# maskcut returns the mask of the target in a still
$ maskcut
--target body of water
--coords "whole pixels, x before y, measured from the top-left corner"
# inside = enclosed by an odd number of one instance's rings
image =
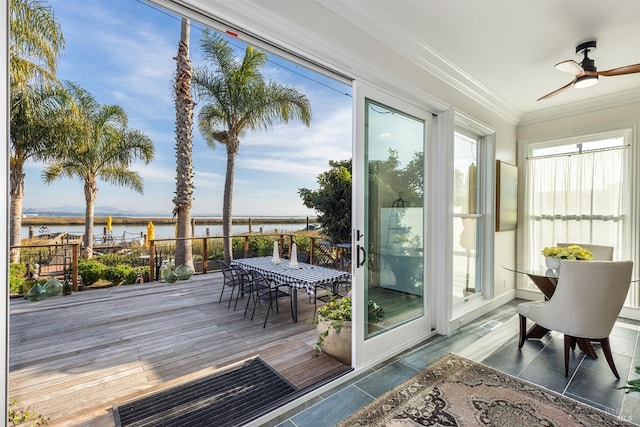
[[[143,236],[147,234],[147,228],[143,225],[114,225],[111,232],[113,237],[116,241],[120,241],[124,237],[127,242],[134,238]],[[252,225],[251,231],[256,232],[262,231],[266,233],[269,232],[290,232],[301,230],[305,228],[305,224],[280,223],[282,224],[270,224]],[[42,227],[34,226],[34,235],[50,233],[68,232],[73,235],[80,235],[84,233],[84,225],[62,225],[60,226],[50,226]],[[218,236],[222,235],[222,225],[200,225],[196,224],[195,231],[195,237],[203,237],[207,236],[207,230],[209,236]],[[154,235],[155,239],[175,238],[175,225],[158,225],[154,227]],[[249,231],[249,224],[243,225],[232,225],[233,234],[245,233]],[[94,226],[94,236],[99,237],[103,235],[104,225]],[[22,226],[21,238],[29,238],[29,226]]]

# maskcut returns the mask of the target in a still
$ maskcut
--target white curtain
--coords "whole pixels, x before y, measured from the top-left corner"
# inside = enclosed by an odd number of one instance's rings
[[[541,251],[546,246],[554,246],[559,242],[589,243],[614,246],[614,259],[621,259],[625,251],[623,247],[625,224],[630,218],[628,193],[624,185],[627,166],[626,156],[628,151],[625,147],[615,149],[533,158],[529,158],[526,163],[525,196],[526,203],[524,220],[526,248],[523,261],[529,265],[540,265],[543,261]]]

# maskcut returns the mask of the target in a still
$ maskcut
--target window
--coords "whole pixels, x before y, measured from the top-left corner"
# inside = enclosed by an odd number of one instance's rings
[[[480,263],[479,254],[479,231],[483,229],[481,209],[479,209],[479,166],[479,139],[457,132],[454,136],[454,192],[453,203],[454,207],[453,234],[453,304],[461,303],[476,295],[482,295],[482,282],[479,272]]]
[[[541,250],[546,246],[552,246],[559,242],[589,243],[614,246],[614,259],[630,259],[629,240],[624,238],[631,231],[631,202],[628,132],[620,131],[612,133],[528,145],[528,156],[525,163],[524,199],[525,203],[524,239],[527,243],[523,261],[530,265],[538,265],[542,262]]]

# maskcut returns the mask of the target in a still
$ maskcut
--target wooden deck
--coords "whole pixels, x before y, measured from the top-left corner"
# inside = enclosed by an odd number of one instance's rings
[[[313,304],[308,304],[305,291],[299,289],[298,308],[299,322],[293,324],[289,307],[285,299],[279,314],[270,313],[266,329],[262,328],[266,306],[259,306],[253,321],[243,317],[244,305],[236,311],[218,302],[222,285],[221,273],[195,276],[187,281],[170,284],[158,282],[81,292],[32,302],[20,298],[10,300],[8,397],[10,402],[18,400],[17,408],[37,412],[50,419],[50,426],[114,426],[113,406],[151,392],[208,374],[221,367],[257,354],[299,388],[307,387],[349,369],[328,356],[313,357],[316,337],[315,325],[305,321],[313,316]]]

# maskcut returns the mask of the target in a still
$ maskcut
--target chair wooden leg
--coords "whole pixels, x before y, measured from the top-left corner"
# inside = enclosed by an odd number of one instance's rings
[[[521,314],[519,314],[520,327],[519,330],[519,340],[518,347],[520,350],[523,346],[526,339],[526,317]]]
[[[619,379],[620,377],[615,365],[612,355],[609,339],[608,337],[603,339],[597,340],[600,342],[603,352],[608,363],[615,377]]]
[[[569,336],[565,334],[564,337],[564,351],[565,373],[565,378],[569,377],[568,376],[569,357],[569,353],[571,346],[573,337]]]

